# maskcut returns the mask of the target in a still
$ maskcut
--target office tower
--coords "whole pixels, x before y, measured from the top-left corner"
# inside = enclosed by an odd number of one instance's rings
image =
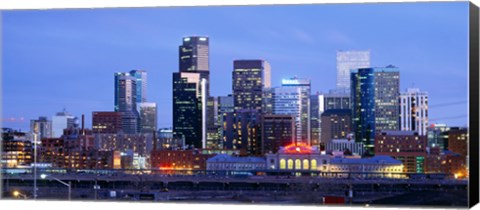
[[[374,147],[375,149],[375,155],[384,155],[391,156],[396,159],[401,161],[404,165],[404,172],[413,173],[424,173],[426,165],[425,159],[427,154],[427,140],[426,136],[419,135],[418,132],[412,131],[388,131],[384,132],[382,131],[375,136],[376,143]]]
[[[407,91],[400,94],[400,130],[417,131],[421,135],[427,135],[428,119],[428,92],[422,92],[418,89],[409,88]]]
[[[290,145],[294,143],[295,129],[295,120],[294,116],[290,115],[262,115],[262,150],[261,154],[269,153],[269,152],[273,153],[277,153],[280,147],[284,147]]]
[[[137,104],[139,108],[140,122],[140,132],[143,133],[147,134],[151,134],[157,130],[157,105],[156,103],[148,102],[143,102]]]
[[[351,76],[352,120],[352,124],[355,136],[355,140],[363,143],[366,148],[366,152],[373,155],[374,149],[374,141],[376,132],[391,130],[398,130],[399,110],[399,69],[393,66],[388,66],[384,68],[362,68],[352,71]]]
[[[173,134],[175,138],[185,138],[185,144],[197,148],[202,148],[202,118],[200,82],[200,73],[191,73],[179,72],[177,73],[173,73]]]
[[[184,37],[182,45],[179,46],[179,72],[173,73],[173,132],[174,138],[184,139],[186,145],[198,148],[205,148],[207,139],[207,123],[215,121],[212,119],[207,121],[208,117],[212,115],[207,109],[207,104],[210,93],[209,88],[210,84],[209,71],[209,41],[208,37],[191,36],[189,37]]]
[[[303,143],[311,145],[310,136],[310,80],[304,79],[293,78],[282,80],[282,87],[273,88],[273,92],[272,96],[273,100],[273,114],[282,114],[293,115],[295,118],[295,143]]]
[[[60,112],[56,113],[56,115],[52,117],[52,138],[58,138],[62,136],[63,134],[64,129],[70,128],[73,127],[73,126],[75,122],[75,117],[73,116],[64,109],[62,112]]]
[[[351,109],[330,109],[322,113],[321,118],[322,123],[321,143],[325,144],[329,143],[334,139],[346,139],[351,132]]]
[[[349,93],[334,91],[336,90],[330,90],[329,93],[321,94],[320,93],[321,101],[323,101],[323,111],[329,110],[332,109],[350,109],[350,95]]]
[[[147,72],[143,70],[133,70],[129,72],[131,76],[135,78],[136,80],[136,103],[147,102]]]
[[[115,104],[114,111],[122,113],[122,128],[123,132],[130,134],[134,134],[138,132],[139,128],[139,115],[137,109],[137,90],[136,83],[137,79],[128,73],[119,72],[114,74],[115,78]]]
[[[200,79],[207,79],[207,85],[206,92],[208,97],[210,94],[209,83],[210,85],[209,68],[209,38],[204,36],[190,36],[188,37],[184,37],[183,40],[182,45],[179,46],[179,72],[200,73]]]
[[[237,110],[232,113],[226,113],[224,116],[224,137],[225,141],[223,143],[224,149],[240,150],[241,155],[261,155],[261,130],[260,132],[261,124],[261,115],[260,110],[252,109],[246,109],[244,110]]]
[[[320,114],[320,106],[319,93],[310,96],[310,123],[311,127],[310,131],[312,146],[319,146],[320,144],[320,134],[321,126],[320,128],[321,123]]]
[[[263,103],[263,89],[270,88],[271,84],[271,72],[270,65],[267,61],[263,60],[234,60],[234,69],[232,73],[232,86],[234,101],[235,110],[247,109],[251,109],[262,110]]]
[[[115,100],[114,98],[115,104],[114,111],[123,112],[132,111],[136,111],[136,104],[137,100],[136,99],[137,95],[136,90],[136,78],[130,75],[130,73],[118,72],[114,74],[115,84]]]
[[[218,96],[217,100],[218,104],[218,111],[217,118],[218,116],[217,125],[223,125],[223,115],[227,113],[231,113],[234,112],[234,102],[233,95],[230,94],[226,96]]]
[[[337,51],[336,57],[337,69],[337,77],[336,86],[338,91],[345,92],[349,93],[350,89],[350,73],[352,69],[365,68],[370,67],[370,50],[366,51]]]
[[[92,132],[98,134],[96,133],[101,133],[114,134],[119,132],[122,131],[122,113],[120,112],[92,112]]]
[[[37,139],[39,140],[43,138],[51,138],[52,136],[52,121],[48,120],[47,117],[42,116],[37,119],[31,120],[30,127],[31,136],[32,135],[38,135],[39,138]]]

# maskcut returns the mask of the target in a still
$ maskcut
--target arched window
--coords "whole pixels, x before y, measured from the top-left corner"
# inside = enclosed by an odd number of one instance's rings
[[[285,159],[281,159],[280,162],[280,169],[286,169],[286,160]]]
[[[295,169],[300,170],[301,170],[301,160],[300,159],[296,159],[295,162]]]
[[[309,160],[305,159],[303,161],[303,170],[310,170],[309,165]]]
[[[311,162],[310,166],[311,164],[311,169],[313,170],[317,170],[317,160],[313,159],[312,158]]]
[[[288,159],[287,163],[288,165],[288,169],[293,169],[293,160],[292,159]]]

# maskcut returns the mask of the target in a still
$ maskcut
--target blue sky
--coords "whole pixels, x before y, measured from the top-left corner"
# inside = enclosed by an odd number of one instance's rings
[[[371,65],[380,67],[392,64],[400,68],[401,91],[413,86],[429,93],[430,113],[430,123],[445,123],[464,127],[467,123],[468,93],[468,2],[449,3],[392,3],[370,4],[330,4],[283,6],[187,7],[96,9],[2,11],[3,77],[3,118],[19,118],[23,117],[24,121],[11,122],[3,119],[4,126],[29,130],[29,120],[43,116],[50,118],[64,107],[79,118],[83,112],[86,117],[86,126],[91,127],[91,111],[113,111],[113,73],[141,69],[148,71],[148,100],[159,104],[159,127],[170,127],[172,122],[171,103],[171,88],[172,72],[178,71],[178,50],[182,37],[192,35],[205,35],[210,37],[211,94],[215,96],[226,95],[231,92],[231,74],[234,59],[267,59],[272,67],[272,85],[278,87],[282,78],[294,76],[312,79],[312,92],[329,90],[335,87],[336,75],[335,50],[371,50]]]

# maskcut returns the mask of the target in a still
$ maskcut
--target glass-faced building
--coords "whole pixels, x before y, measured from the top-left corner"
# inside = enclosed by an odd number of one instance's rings
[[[52,121],[48,120],[47,117],[42,116],[37,119],[31,120],[30,125],[30,131],[32,135],[32,136],[38,134],[39,139],[47,138],[51,138],[52,136]]]
[[[202,122],[200,80],[200,74],[198,73],[175,72],[173,75],[173,132],[174,138],[185,138],[185,144],[199,148],[202,146],[201,137],[202,139]]]
[[[204,36],[191,36],[183,38],[182,43],[179,47],[179,72],[173,73],[173,132],[174,138],[185,139],[185,144],[197,148],[201,148],[205,146],[207,135],[207,118],[213,116],[207,108],[207,102],[210,94],[209,87],[210,82],[209,71],[209,38]]]
[[[391,130],[398,130],[399,110],[399,73],[398,68],[391,66],[385,68],[362,68],[352,71],[351,76],[351,87],[352,125],[354,132],[355,140],[364,144],[366,148],[366,152],[374,153],[374,141],[376,132]]]
[[[266,88],[270,88],[271,84],[271,74],[270,65],[267,61],[263,60],[234,60],[234,69],[232,73],[232,89],[234,100],[234,110],[249,109],[255,109],[261,111],[263,104],[263,90]]]
[[[143,70],[133,70],[129,72],[131,76],[135,78],[136,80],[136,102],[138,103],[147,102],[147,72]]]
[[[58,138],[62,136],[63,134],[64,129],[70,128],[73,127],[76,118],[64,109],[62,112],[60,112],[56,113],[56,115],[52,117],[52,137],[54,138]]]
[[[338,91],[342,91],[346,92],[350,91],[350,73],[352,69],[365,68],[370,67],[370,50],[364,51],[356,51],[350,50],[352,51],[337,51],[336,57],[337,69],[337,77],[336,86]]]
[[[139,129],[139,125],[138,121],[139,119],[139,115],[137,109],[137,79],[127,72],[119,72],[114,74],[115,88],[115,92],[114,105],[115,103],[114,111],[122,113],[122,128],[123,132],[130,134],[137,133]]]
[[[291,79],[284,79],[282,82],[282,86],[280,87],[273,88],[273,92],[272,96],[273,100],[273,114],[280,114],[293,115],[295,118],[295,142],[302,142],[311,146],[310,119],[310,80],[304,79],[293,78]]]

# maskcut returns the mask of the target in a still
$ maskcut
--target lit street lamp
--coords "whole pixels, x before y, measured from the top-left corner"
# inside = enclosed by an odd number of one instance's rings
[[[41,174],[40,178],[41,177],[43,179],[45,179],[47,176],[50,177],[55,180],[68,187],[68,199],[71,200],[71,183],[67,183],[53,176],[44,174]]]
[[[19,197],[20,196],[24,198],[24,199],[28,199],[28,197],[24,194],[23,194],[18,191],[14,191],[13,193],[14,197]]]

